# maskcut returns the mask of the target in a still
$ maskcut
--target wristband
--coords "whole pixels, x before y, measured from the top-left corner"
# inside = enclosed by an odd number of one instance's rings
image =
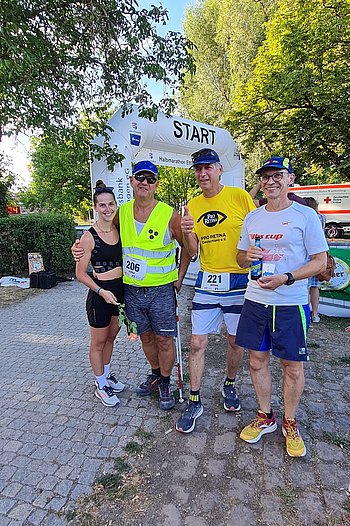
[[[95,292],[97,292],[95,293],[99,295],[99,293],[102,288],[101,287],[97,287]]]

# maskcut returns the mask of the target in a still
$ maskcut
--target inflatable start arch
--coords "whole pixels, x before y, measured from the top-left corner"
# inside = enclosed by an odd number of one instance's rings
[[[212,148],[219,154],[224,170],[222,178],[223,184],[233,186],[244,187],[244,165],[236,144],[227,130],[175,116],[169,117],[160,112],[155,122],[138,116],[138,107],[134,105],[131,112],[123,117],[122,110],[117,111],[107,123],[114,130],[109,132],[111,146],[118,146],[118,151],[125,157],[121,164],[116,165],[113,172],[108,171],[105,160],[94,160],[91,165],[91,181],[93,189],[97,180],[102,179],[109,186],[114,187],[116,197],[119,205],[132,198],[132,191],[129,181],[131,173],[131,163],[140,160],[151,160],[155,165],[183,168],[189,168],[191,164],[191,153],[206,147]],[[94,143],[103,145],[103,136],[94,138]]]

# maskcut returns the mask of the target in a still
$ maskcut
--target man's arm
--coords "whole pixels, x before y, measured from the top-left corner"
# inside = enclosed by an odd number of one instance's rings
[[[181,247],[180,258],[178,273],[178,280],[174,284],[174,286],[178,292],[180,291],[184,277],[187,271],[189,264],[191,260],[191,257],[186,248],[183,244],[183,237],[181,227],[181,218],[179,214],[174,210],[170,223],[170,231],[172,238],[177,240]]]
[[[256,199],[256,196],[261,189],[261,183],[259,180],[252,188],[248,193],[251,196],[256,207],[258,207],[260,206],[259,201],[260,200]]]

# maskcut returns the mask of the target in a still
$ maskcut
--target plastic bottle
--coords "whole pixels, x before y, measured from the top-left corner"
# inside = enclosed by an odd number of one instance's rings
[[[259,261],[255,261],[251,263],[250,270],[250,278],[253,280],[258,280],[262,275],[262,259],[257,260]],[[261,247],[260,242],[260,236],[256,236],[255,239],[255,246],[259,248]]]

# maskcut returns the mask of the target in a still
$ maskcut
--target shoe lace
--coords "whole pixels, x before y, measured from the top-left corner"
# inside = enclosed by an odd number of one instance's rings
[[[114,372],[110,372],[108,376],[108,379],[114,382],[114,383],[118,383],[117,377],[116,376]]]
[[[227,384],[225,385],[224,386],[224,392],[226,396],[228,395],[232,395],[234,398],[236,395],[236,389],[234,385],[231,385]]]
[[[170,396],[170,386],[168,384],[160,383],[159,386],[161,394],[161,396],[165,397],[166,396]]]
[[[199,404],[197,404],[193,402],[189,401],[189,402],[185,410],[184,415],[185,415],[190,418],[192,418],[195,413],[197,409]]]
[[[107,385],[108,386],[104,386],[104,388],[103,388],[107,395],[110,397],[114,396],[114,392],[112,388],[111,387]]]
[[[259,428],[261,424],[265,422],[266,418],[258,413],[255,418],[252,422],[251,425],[251,427],[255,429],[255,428]]]
[[[285,419],[284,423],[284,427],[286,431],[288,437],[292,440],[298,440],[300,439],[297,427],[296,421],[292,419]]]

